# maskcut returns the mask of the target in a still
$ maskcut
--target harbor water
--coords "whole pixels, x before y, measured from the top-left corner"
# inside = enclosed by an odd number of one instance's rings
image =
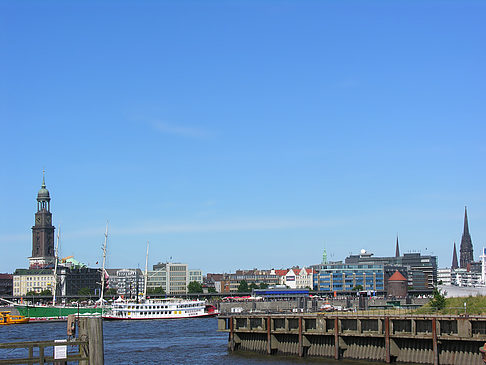
[[[221,364],[270,364],[274,365],[285,364],[303,364],[362,365],[371,363],[359,361],[337,361],[329,359],[319,359],[278,356],[271,356],[240,352],[230,353],[227,349],[228,334],[217,332],[217,318],[212,318],[199,319],[128,321],[103,322],[105,359],[105,364]],[[0,326],[0,343],[11,342],[66,339],[66,322],[53,322],[51,323],[36,323],[20,325]],[[0,358],[4,359],[16,355],[22,356],[21,350],[0,350]]]

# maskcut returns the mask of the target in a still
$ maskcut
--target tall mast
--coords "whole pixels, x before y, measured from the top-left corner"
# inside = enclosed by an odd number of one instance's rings
[[[147,245],[146,262],[145,268],[144,283],[144,289],[143,298],[145,301],[146,297],[147,288],[148,270],[148,261],[149,245],[149,241],[147,241]]]
[[[108,223],[107,221],[105,233],[105,238],[103,248],[103,258],[102,267],[101,290],[101,307],[103,308],[104,295],[105,279],[105,271],[106,251],[107,244],[108,230]]]
[[[58,258],[59,252],[58,254],[59,247],[60,233],[61,227],[59,224],[59,228],[57,234],[57,242],[55,252],[55,258],[54,277],[54,285],[53,302],[53,306],[57,305],[56,304],[56,298],[58,282],[57,277],[57,272],[58,262],[59,256]]]

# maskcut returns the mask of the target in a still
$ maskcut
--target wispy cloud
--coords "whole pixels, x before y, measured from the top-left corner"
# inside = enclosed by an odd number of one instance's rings
[[[173,124],[161,121],[155,121],[151,123],[155,130],[162,133],[175,135],[184,137],[195,138],[207,138],[213,135],[207,131],[203,129],[192,127]]]

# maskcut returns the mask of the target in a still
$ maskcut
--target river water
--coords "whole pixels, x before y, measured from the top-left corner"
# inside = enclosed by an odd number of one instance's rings
[[[235,364],[239,365],[246,364],[270,364],[274,365],[285,364],[302,364],[306,363],[336,365],[362,365],[371,363],[359,361],[338,361],[332,360],[277,356],[271,356],[249,353],[230,353],[227,349],[228,333],[216,332],[217,324],[217,318],[201,318],[195,319],[136,321],[103,322],[105,358],[105,364]],[[11,342],[66,339],[66,322],[54,322],[52,323],[37,323],[7,326],[0,326],[0,343]],[[26,356],[26,352],[21,353],[17,350],[0,350],[0,358],[16,357]]]

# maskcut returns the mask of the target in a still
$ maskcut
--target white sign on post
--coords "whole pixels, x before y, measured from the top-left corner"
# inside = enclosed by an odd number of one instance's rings
[[[67,357],[67,345],[63,345],[59,346],[54,346],[54,359],[66,359]],[[55,340],[55,342],[61,342],[65,343],[67,341],[65,340]]]

